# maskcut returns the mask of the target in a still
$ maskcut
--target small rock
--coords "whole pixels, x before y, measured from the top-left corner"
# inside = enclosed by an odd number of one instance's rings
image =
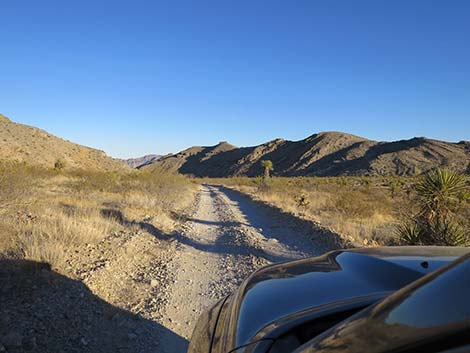
[[[154,279],[152,279],[150,283],[151,286],[153,287],[157,287],[159,285],[159,281],[158,281]]]

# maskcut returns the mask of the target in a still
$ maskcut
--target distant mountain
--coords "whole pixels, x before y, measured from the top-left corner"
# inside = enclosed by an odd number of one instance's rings
[[[464,171],[470,162],[470,141],[455,143],[447,142],[420,137],[392,142],[379,142],[340,132],[321,132],[300,141],[288,141],[280,138],[257,146],[238,148],[225,142],[209,147],[193,147],[173,155],[164,157],[143,167],[143,169],[151,171],[162,170],[203,177],[254,176],[262,174],[261,160],[270,159],[274,166],[274,175],[283,176],[332,176],[355,175],[410,175],[419,174],[438,166]]]
[[[40,165],[52,168],[58,159],[63,159],[67,168],[77,168],[97,170],[130,170],[128,166],[120,161],[109,157],[102,151],[80,145],[64,140],[38,128],[16,123],[12,121],[8,118],[0,114],[0,160],[24,162],[34,165]]]
[[[122,161],[129,165],[132,168],[140,168],[157,160],[161,158],[163,156],[154,154],[149,154],[151,155],[146,155],[142,157],[135,158],[131,158],[123,160]]]

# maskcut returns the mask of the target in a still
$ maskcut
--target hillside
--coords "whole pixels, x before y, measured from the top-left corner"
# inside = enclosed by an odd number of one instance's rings
[[[0,114],[0,160],[24,162],[31,164],[52,167],[57,159],[61,159],[65,161],[66,167],[99,170],[116,170],[129,169],[126,165],[120,161],[109,157],[102,151],[76,144],[57,137],[43,130],[34,127],[16,123],[4,116]]]
[[[132,168],[139,168],[151,163],[161,158],[162,156],[160,155],[151,154],[136,158],[131,158],[123,160],[121,160]]]
[[[193,147],[171,156],[166,156],[142,168],[150,171],[161,170],[170,171],[202,177],[254,176],[259,175],[263,172],[259,161],[266,159],[272,160],[274,165],[274,174],[280,176],[331,176],[354,175],[412,175],[419,174],[438,166],[465,171],[470,162],[470,141],[451,143],[422,137],[392,142],[379,142],[340,132],[322,132],[299,141],[288,141],[280,138],[257,146],[238,148],[225,142],[209,147]]]

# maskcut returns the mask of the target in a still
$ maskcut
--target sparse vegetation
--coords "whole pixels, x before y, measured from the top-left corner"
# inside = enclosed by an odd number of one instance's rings
[[[175,216],[192,202],[196,188],[186,177],[164,174],[104,172],[65,169],[59,174],[50,169],[29,166],[21,163],[3,162],[0,166],[0,253],[7,253],[11,256],[47,262],[60,271],[65,268],[68,254],[79,246],[96,243],[124,227],[131,227],[144,221],[162,232],[172,232],[176,223]],[[120,219],[109,215],[120,215]]]
[[[55,173],[53,169],[29,166],[23,163],[1,162],[0,167],[0,253],[9,253],[14,256],[49,262],[58,269],[66,267],[67,254],[77,247],[98,242],[120,229],[144,222],[150,224],[163,232],[171,233],[182,210],[192,202],[196,188],[187,177],[162,173],[134,172],[130,173],[75,170],[64,169],[61,173]],[[469,182],[461,175],[448,171],[437,170],[421,178],[385,177],[342,177],[324,178],[308,177],[288,178],[270,177],[268,183],[264,177],[252,178],[244,177],[210,180],[239,190],[297,216],[316,221],[338,233],[357,246],[404,244],[428,244],[469,245],[468,233],[470,214]]]
[[[293,178],[275,177],[270,178],[269,187],[265,187],[262,178],[251,178],[241,177],[217,179],[211,179],[207,182],[218,183],[241,191],[256,199],[269,203],[285,211],[304,218],[315,221],[338,233],[357,246],[397,245],[404,242],[402,237],[397,240],[396,233],[399,228],[413,236],[418,231],[414,224],[406,229],[402,229],[408,222],[402,222],[403,219],[409,220],[410,216],[405,216],[412,210],[419,210],[421,203],[421,197],[417,190],[421,179],[413,177],[297,177]],[[436,224],[435,234],[448,234],[452,231],[455,236],[455,241],[446,244],[462,244],[457,240],[461,238],[459,230],[468,229],[470,225],[470,201],[466,197],[469,191],[468,186],[452,188],[452,200],[451,204],[444,203],[445,208],[449,206],[455,221]],[[428,243],[443,243],[436,238]],[[436,205],[430,204],[428,209],[432,209]]]

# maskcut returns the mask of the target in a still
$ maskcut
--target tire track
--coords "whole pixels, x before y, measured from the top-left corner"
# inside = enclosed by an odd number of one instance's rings
[[[217,186],[203,185],[192,214],[179,234],[175,235],[177,242],[175,254],[169,266],[175,278],[169,289],[169,301],[163,311],[164,321],[160,324],[188,341],[197,319],[203,311],[237,288],[243,279],[256,269],[273,262],[283,261],[316,255],[325,251],[325,246],[312,240],[312,229],[299,228],[293,223],[287,223],[274,212],[260,207],[247,198]],[[160,345],[165,353],[180,353],[186,351],[187,345],[172,341],[172,336],[162,336]]]

